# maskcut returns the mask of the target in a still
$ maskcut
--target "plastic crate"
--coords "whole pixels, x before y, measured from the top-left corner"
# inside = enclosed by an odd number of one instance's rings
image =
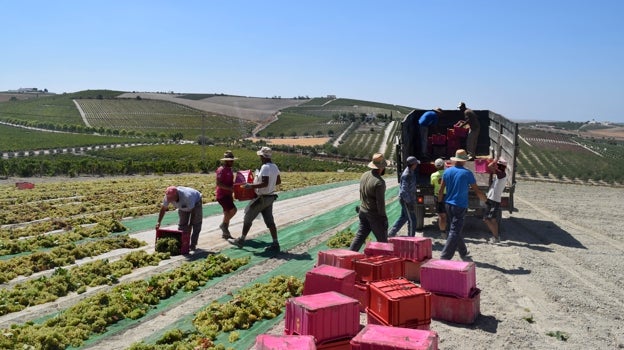
[[[180,243],[180,254],[184,255],[189,253],[190,249],[190,232],[185,232],[178,230],[157,229],[156,234],[155,243],[161,238],[169,237],[173,237],[178,239]]]
[[[291,350],[295,349],[308,350],[316,350],[315,337],[308,335],[279,335],[261,334],[256,337],[255,350]]]
[[[327,265],[321,265],[311,269],[306,273],[303,291],[303,295],[307,295],[321,293],[331,291],[335,291],[353,298],[355,297],[355,271],[348,269]]]
[[[488,172],[487,163],[487,159],[479,158],[475,158],[474,161],[475,172],[478,173],[486,173]]]
[[[319,350],[351,350],[351,346],[350,343],[351,337],[346,338],[329,342],[319,343],[316,344],[316,349]],[[299,350],[295,348],[294,348],[290,350]]]
[[[355,285],[355,291],[354,298],[358,300],[359,302],[359,308],[360,312],[365,312],[366,308],[368,308],[369,304],[369,284],[367,283],[356,282]]]
[[[409,280],[411,281],[420,283],[420,270],[421,266],[429,259],[422,261],[416,261],[405,260],[404,263],[404,277]]]
[[[302,296],[288,299],[286,303],[285,328],[285,334],[290,335],[311,335],[315,337],[317,345],[321,343],[329,342],[355,336],[358,332],[360,327],[359,322],[359,302],[355,299],[336,292],[327,292]]]
[[[367,257],[381,255],[386,255],[391,256],[395,255],[394,252],[395,249],[393,244],[388,242],[367,242],[364,251],[364,253]]]
[[[246,189],[242,186],[247,183],[253,183],[254,177],[252,170],[241,170],[236,173],[234,182],[233,186],[233,190],[234,198],[240,201],[250,200],[257,197],[254,189]]]
[[[317,266],[324,264],[339,267],[354,270],[353,261],[357,259],[365,258],[367,256],[363,253],[357,252],[346,249],[331,249],[327,250],[318,252]]]
[[[394,250],[393,252],[395,256],[403,258],[412,261],[421,261],[432,258],[432,242],[431,238],[419,237],[393,237],[389,238],[389,242],[393,244]]]
[[[423,330],[430,330],[430,323],[423,324],[413,323],[398,325],[392,325],[388,323],[368,308],[365,311],[366,314],[367,324],[378,325],[392,327],[396,327],[416,329]]]
[[[370,283],[370,291],[369,310],[389,325],[415,328],[419,326],[431,323],[431,293],[411,282],[405,279],[397,279],[374,282]]]
[[[431,259],[420,266],[420,279],[421,287],[431,292],[442,294],[451,295],[462,298],[469,298],[471,294],[476,287],[476,267],[475,262],[451,260]]]
[[[30,182],[16,182],[15,185],[17,188],[18,189],[33,189],[35,186],[35,184]]]
[[[423,330],[384,326],[382,325],[369,324],[362,329],[351,341],[351,350],[438,350],[439,338],[437,332],[428,330]]]
[[[393,256],[373,256],[360,259],[354,261],[354,269],[356,273],[356,281],[365,282],[370,282],[388,279],[399,278],[404,275],[404,260],[401,258]]]
[[[468,298],[459,298],[452,296],[436,293],[432,293],[431,298],[431,316],[433,319],[461,324],[471,324],[475,322],[480,312],[480,289],[474,289],[470,297]]]

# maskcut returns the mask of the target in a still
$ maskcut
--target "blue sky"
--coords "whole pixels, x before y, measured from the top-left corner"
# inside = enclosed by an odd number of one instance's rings
[[[624,1],[547,1],[452,1],[448,0],[374,1],[239,1],[162,1],[158,0],[116,1],[50,1],[30,0],[26,1],[1,1],[0,16],[3,49],[0,54],[0,91],[30,86],[58,93],[94,89],[215,93],[261,97],[323,96],[333,94],[342,97],[397,104],[418,108],[454,109],[459,101],[465,101],[469,108],[493,110],[515,120],[624,121],[621,106],[624,95]]]

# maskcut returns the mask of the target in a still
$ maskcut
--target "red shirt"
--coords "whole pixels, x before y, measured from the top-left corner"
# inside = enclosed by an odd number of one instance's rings
[[[232,168],[224,166],[220,166],[216,171],[216,181],[221,183],[222,185],[232,187],[234,182],[234,178]],[[222,198],[231,196],[232,192],[221,188],[217,186],[216,189],[216,199],[220,199]]]

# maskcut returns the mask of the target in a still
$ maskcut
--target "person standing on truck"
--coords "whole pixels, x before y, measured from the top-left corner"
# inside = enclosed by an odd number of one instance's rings
[[[464,113],[464,119],[459,126],[468,125],[469,127],[469,131],[466,140],[466,148],[469,156],[468,160],[473,160],[476,156],[476,151],[478,139],[480,132],[480,125],[477,114],[471,109],[467,108],[464,102],[459,102],[458,109]]]
[[[358,212],[359,223],[359,227],[349,248],[351,251],[359,251],[372,230],[378,242],[387,242],[388,220],[386,213],[385,202],[386,183],[382,176],[385,174],[385,169],[389,164],[381,153],[375,153],[368,165],[371,170],[366,172],[361,176],[360,183],[360,204]]]
[[[454,166],[447,169],[444,172],[438,195],[438,201],[445,201],[445,206],[449,228],[448,236],[444,247],[441,253],[440,259],[449,260],[453,258],[456,250],[458,251],[462,260],[469,260],[469,253],[462,235],[462,230],[466,213],[469,203],[469,189],[472,189],[483,203],[486,201],[486,196],[478,187],[473,173],[464,167],[465,163],[468,159],[468,155],[465,149],[458,149],[454,157],[449,158],[454,162]],[[443,194],[446,189],[446,195]]]
[[[434,195],[437,206],[438,224],[441,233],[441,237],[446,240],[447,234],[446,230],[447,226],[446,221],[446,213],[445,204],[443,200],[439,200],[438,197],[444,171],[445,161],[441,158],[439,158],[434,161],[434,165],[437,170],[430,175],[430,183],[434,189]]]
[[[229,150],[224,153],[224,157],[220,160],[224,163],[216,171],[216,192],[215,190],[216,199],[222,208],[223,212],[223,220],[219,227],[222,230],[222,239],[228,239],[232,237],[229,231],[229,225],[231,218],[236,214],[237,209],[234,203],[233,192],[234,176],[232,168],[235,158],[232,151]]]
[[[420,149],[419,151],[420,153],[419,157],[424,160],[429,158],[428,147],[428,142],[429,128],[438,124],[439,118],[443,113],[442,109],[438,107],[432,110],[426,112],[422,114],[418,121],[419,127]]]
[[[408,223],[408,236],[414,237],[416,232],[416,216],[415,211],[416,197],[415,199],[418,176],[416,170],[420,162],[415,156],[409,156],[406,160],[406,167],[402,173],[400,178],[399,199],[401,207],[401,214],[394,223],[387,236],[391,237],[396,236],[399,230],[403,227],[406,222]]]
[[[165,191],[165,195],[158,217],[156,228],[158,231],[165,213],[171,204],[178,209],[179,220],[178,229],[183,232],[192,232],[190,238],[190,250],[195,250],[198,242],[199,234],[201,230],[203,217],[202,208],[202,194],[197,190],[189,187],[179,186],[169,186]]]
[[[507,161],[501,158],[491,160],[488,164],[488,169],[492,175],[492,180],[487,193],[486,208],[486,214],[484,218],[484,221],[490,230],[493,236],[492,243],[500,243],[498,219],[500,217],[501,207],[500,209],[502,194],[506,184],[506,173]]]
[[[273,215],[273,203],[277,198],[277,194],[275,194],[276,186],[281,184],[281,180],[279,168],[272,162],[272,150],[268,147],[262,147],[257,153],[262,163],[258,176],[254,177],[254,184],[246,183],[243,186],[247,189],[253,188],[258,196],[250,201],[245,209],[242,232],[241,236],[233,240],[227,240],[241,249],[243,247],[246,237],[252,225],[254,219],[261,213],[266,226],[269,230],[272,238],[272,244],[264,249],[268,252],[280,252],[280,246],[278,240],[277,230]]]

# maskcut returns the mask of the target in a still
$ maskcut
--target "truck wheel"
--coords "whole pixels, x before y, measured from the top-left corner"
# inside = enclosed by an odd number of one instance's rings
[[[416,214],[416,230],[422,230],[424,226],[425,207],[423,206],[418,206],[415,208]]]

